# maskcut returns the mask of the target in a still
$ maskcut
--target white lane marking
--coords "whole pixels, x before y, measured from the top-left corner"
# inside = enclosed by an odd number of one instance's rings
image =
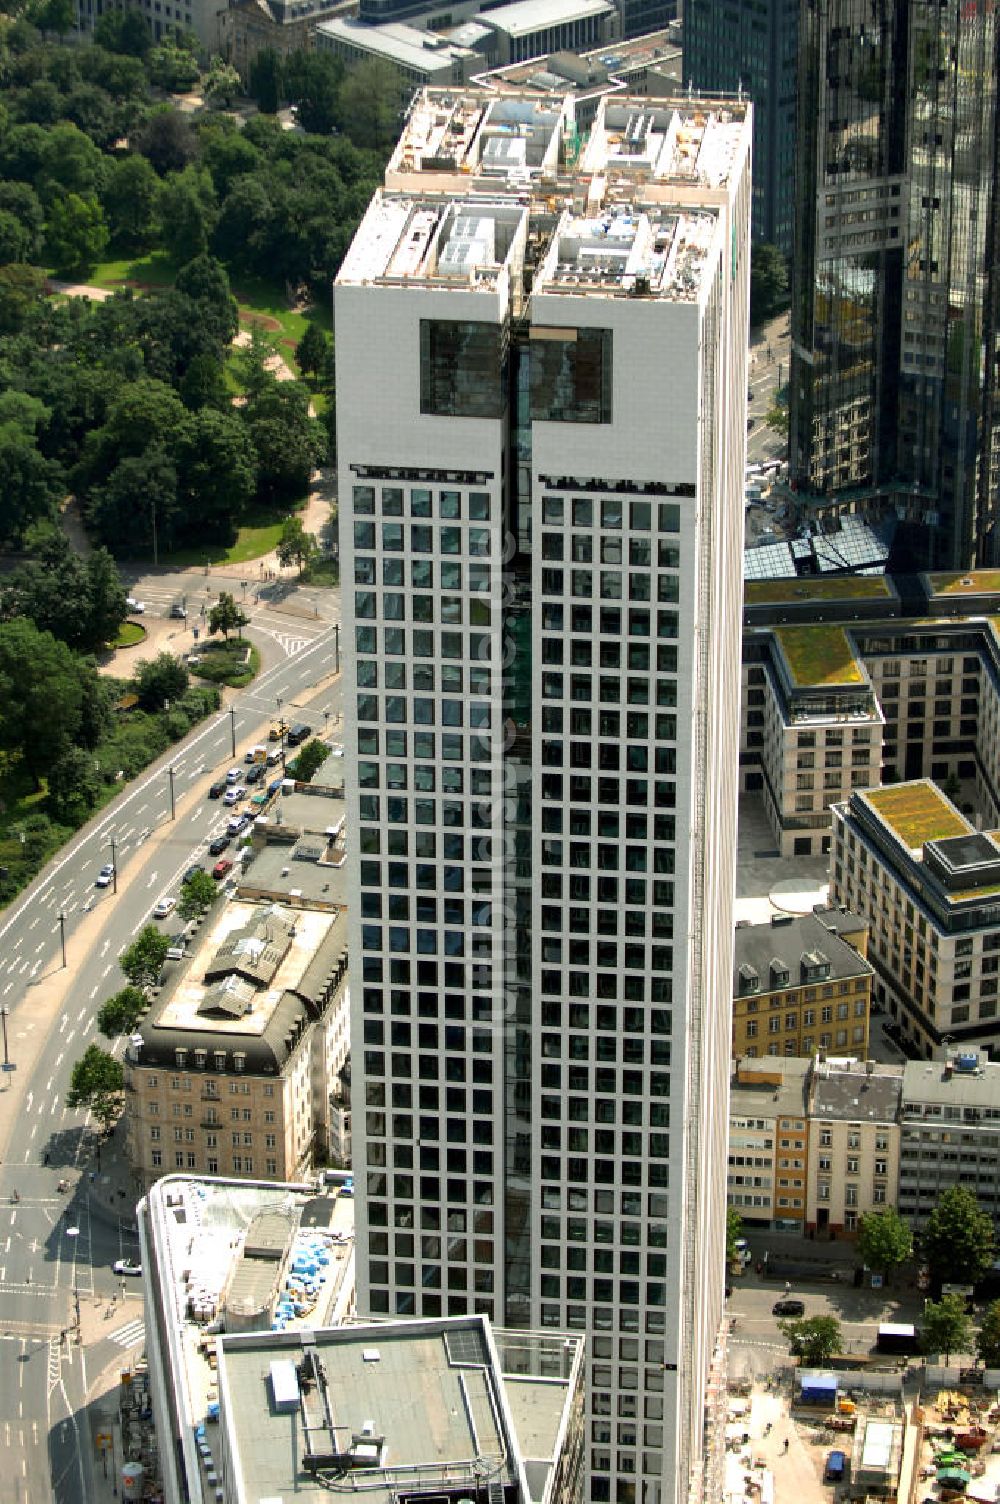
[[[68,1014],[63,1014],[60,1019],[59,1026],[59,1033],[62,1033],[65,1027],[68,1020]]]
[[[155,869],[150,876],[146,884],[147,889],[154,886],[158,879],[158,873]]]
[[[99,985],[95,985],[91,991],[89,995],[92,1001],[95,998],[99,990]],[[80,1017],[82,1017],[82,1009]]]
[[[65,1042],[67,1047],[70,1045],[76,1033],[76,1029],[74,1027],[68,1034]]]
[[[102,959],[106,954],[110,946],[110,939],[106,938],[103,942],[98,956]]]

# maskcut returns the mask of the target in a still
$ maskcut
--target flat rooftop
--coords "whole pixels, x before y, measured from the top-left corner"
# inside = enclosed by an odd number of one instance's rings
[[[448,82],[456,60],[473,56],[472,50],[403,22],[396,22],[374,25],[360,21],[356,16],[339,16],[319,23],[316,28],[318,35],[347,47],[382,56],[410,69],[432,76],[437,72]]]
[[[697,295],[708,253],[719,232],[719,207],[748,144],[746,105],[738,100],[656,103],[625,95],[600,99],[591,131],[581,139],[574,123],[570,85],[562,95],[513,90],[424,88],[416,95],[402,135],[385,171],[385,190],[374,197],[338,273],[337,285],[378,283],[493,292],[508,286],[520,296],[529,232],[537,243],[532,291],[657,296],[684,301]],[[530,14],[537,0],[519,0],[519,4],[484,13],[490,24],[504,11]]]
[[[903,1081],[903,1067],[894,1065],[874,1065],[870,1073],[862,1063],[852,1067],[838,1069],[828,1063],[817,1066],[813,1079],[811,1117],[831,1121],[894,1123],[898,1113]]]
[[[812,600],[828,601],[889,598],[893,594],[886,578],[880,575],[866,576],[841,576],[833,578],[792,578],[747,580],[743,586],[746,605],[796,603]]]
[[[471,1498],[486,1484],[498,1484],[525,1504],[543,1499],[578,1379],[582,1339],[535,1335],[531,1340],[545,1345],[544,1372],[513,1374],[511,1403],[499,1342],[484,1316],[375,1323],[298,1333],[223,1335],[218,1345],[220,1426],[228,1435],[233,1468],[232,1486],[246,1499],[278,1499],[302,1494],[329,1501],[363,1485],[364,1496],[374,1504],[394,1504],[403,1494],[440,1495],[467,1488]],[[276,1405],[272,1364],[283,1363],[289,1398]],[[528,1424],[523,1440],[515,1416]]]
[[[939,597],[1000,595],[1000,570],[985,569],[962,572],[942,572],[928,573],[922,576],[930,600]]]
[[[853,794],[851,799],[858,799],[871,808],[881,821],[908,850],[920,852],[926,842],[943,840],[967,834],[972,827],[933,782],[923,779]]]
[[[848,686],[863,684],[866,678],[845,629],[835,625],[818,624],[775,627],[774,636],[782,652],[793,686],[806,688]]]
[[[297,914],[301,906],[347,906],[348,888],[343,850],[339,844],[331,848],[320,838],[305,833],[292,843],[273,841],[255,846],[254,858],[239,879],[238,892],[249,898],[265,898],[294,905]]]
[[[501,5],[482,12],[479,18],[482,23],[513,38],[529,35],[537,31],[572,23],[579,20],[613,14],[614,6],[607,0],[511,0],[511,3]]]
[[[203,931],[201,943],[165,1001],[155,1007],[143,1026],[144,1032],[165,1029],[251,1036],[263,1034],[286,991],[295,991],[336,919],[336,913],[282,910],[277,904],[269,910],[258,905],[235,901],[224,905],[207,931]],[[202,1011],[210,1002],[211,985],[204,979],[218,953],[231,950],[230,938],[249,928],[258,928],[266,939],[269,913],[273,914],[272,934],[283,950],[276,966],[268,970],[267,986],[248,985],[241,995],[246,1010],[232,1013]]]

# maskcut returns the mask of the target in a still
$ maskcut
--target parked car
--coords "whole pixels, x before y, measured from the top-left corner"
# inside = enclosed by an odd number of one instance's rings
[[[246,752],[244,760],[246,764],[251,764],[262,763],[266,760],[267,750],[264,746],[258,744],[253,746]]]
[[[772,1308],[772,1315],[787,1317],[802,1317],[805,1313],[805,1306],[803,1300],[792,1298],[784,1298],[775,1302]]]
[[[213,878],[220,880],[226,877],[233,867],[233,861],[227,858],[221,858],[215,865],[212,870],[212,874]]]
[[[238,814],[229,820],[227,827],[227,833],[231,836],[235,836],[241,832],[248,818],[246,814]]]
[[[845,1452],[841,1450],[832,1450],[827,1456],[825,1468],[825,1481],[838,1482],[842,1480],[846,1470],[847,1460]]]
[[[243,769],[238,767],[231,767],[227,772],[225,776],[225,782],[227,786],[232,786],[238,783],[243,775]]]
[[[279,721],[272,725],[269,731],[269,741],[274,742],[280,741],[282,737],[287,735],[289,729],[288,724],[283,721]]]
[[[210,785],[208,793],[209,799],[220,799],[225,792],[227,784],[225,780],[217,780]]]
[[[188,614],[186,608],[182,602],[176,602],[171,605],[170,612],[170,618],[174,619],[185,620]]]
[[[226,834],[221,834],[212,840],[209,845],[208,850],[211,855],[217,856],[227,849],[231,842],[231,837]]]
[[[126,1258],[115,1261],[113,1265],[113,1271],[116,1275],[123,1276],[131,1276],[138,1277],[142,1275],[142,1267],[141,1263]]]
[[[334,743],[330,745],[330,755],[336,758],[342,758],[344,755],[344,748],[342,744]]]
[[[245,783],[249,786],[257,783],[262,779],[265,769],[263,764],[257,763],[248,768],[245,775]]]
[[[201,873],[204,869],[198,864],[194,864],[185,871],[181,880],[182,886],[192,880],[196,874]]]
[[[242,785],[235,785],[228,788],[224,796],[223,801],[225,805],[230,806],[237,804],[246,796],[246,788]]]
[[[114,876],[114,866],[110,862],[102,866],[97,877],[95,885],[99,888],[106,888],[112,883]]]
[[[166,917],[172,911],[176,904],[176,899],[172,896],[163,896],[156,904],[153,911],[153,919],[161,919]]]
[[[290,747],[296,746],[303,742],[311,734],[312,728],[307,723],[301,722],[293,725],[288,732],[286,740]]]
[[[268,785],[267,791],[269,795],[273,795],[281,789],[284,779],[279,777],[272,780]]]
[[[145,611],[145,603],[130,595],[126,599],[127,610],[131,614],[143,614]]]
[[[268,751],[266,761],[267,767],[273,767],[279,764],[282,760],[283,753],[280,748],[275,748]]]

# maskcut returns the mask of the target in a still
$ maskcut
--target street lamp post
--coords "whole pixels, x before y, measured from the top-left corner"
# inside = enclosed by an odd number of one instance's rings
[[[172,765],[167,768],[169,782],[171,821],[175,820],[176,816],[175,804],[174,769]]]
[[[338,675],[340,671],[340,626],[337,622],[335,625],[335,671]]]
[[[62,965],[64,969],[67,967],[67,961],[65,937],[65,914],[61,910],[58,916],[58,920],[60,927],[60,934],[62,957]]]
[[[236,753],[235,712],[235,707],[230,706],[229,711],[231,726],[231,750],[233,758],[235,759]]]
[[[7,1018],[9,1014],[9,1010],[5,1005],[0,1008],[0,1023],[2,1027],[4,1058],[3,1064],[6,1074],[9,1063],[7,1028]]]
[[[117,873],[116,850],[116,840],[112,834],[109,839],[111,851],[112,879],[113,889],[113,893],[117,895]]]
[[[276,697],[277,708],[280,739],[280,757],[283,775],[285,771],[285,729],[282,717],[282,701],[281,697]]]

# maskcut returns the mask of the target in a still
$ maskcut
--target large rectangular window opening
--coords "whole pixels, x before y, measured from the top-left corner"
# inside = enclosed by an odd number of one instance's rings
[[[506,339],[502,326],[482,321],[420,320],[420,412],[427,415],[490,418],[502,417],[506,400]]]
[[[610,423],[612,419],[612,331],[603,329],[583,329],[535,326],[530,334],[530,370],[531,414],[533,420],[586,423]]]

